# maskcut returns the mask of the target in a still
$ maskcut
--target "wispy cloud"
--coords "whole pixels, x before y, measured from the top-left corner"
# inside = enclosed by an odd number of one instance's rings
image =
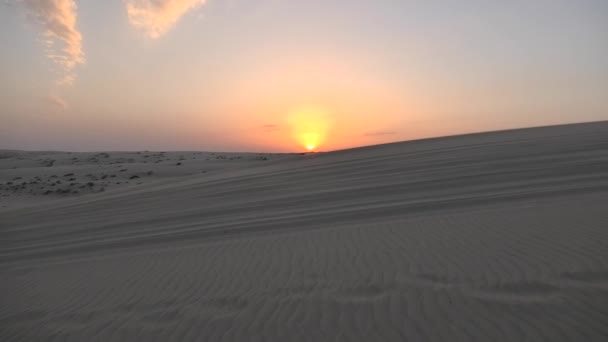
[[[129,20],[132,26],[144,32],[150,38],[155,39],[161,36],[174,26],[177,21],[187,12],[205,3],[207,0],[125,0]]]
[[[72,0],[21,0],[27,10],[27,15],[43,28],[43,40],[47,49],[46,51],[48,58],[60,67],[61,75],[57,82],[59,84],[72,84],[76,77],[74,68],[78,65],[86,62],[82,48],[82,36],[76,27],[77,16],[76,11],[76,3]]]
[[[47,102],[57,107],[62,109],[66,109],[68,106],[67,102],[65,100],[58,96],[54,95],[50,95],[45,98],[46,102]]]
[[[268,124],[261,126],[262,130],[266,131],[264,132],[269,132],[278,131],[280,129],[278,125],[274,124]]]
[[[369,132],[364,134],[364,136],[378,136],[389,135],[393,135],[397,133],[398,132],[392,131],[380,131],[376,132]]]

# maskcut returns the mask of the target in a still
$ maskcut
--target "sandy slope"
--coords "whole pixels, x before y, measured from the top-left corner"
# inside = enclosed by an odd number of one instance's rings
[[[263,164],[253,160],[213,172],[185,175],[44,202],[27,208],[5,208],[0,211],[0,341],[70,340],[75,341],[584,341],[607,341],[608,333],[608,122],[500,132],[392,144],[313,155],[278,157]]]
[[[180,178],[184,176],[221,172],[233,169],[241,169],[263,165],[271,161],[293,158],[295,154],[226,153],[200,152],[152,152],[148,151],[132,152],[100,152],[82,153],[45,151],[35,152],[0,150],[0,210],[36,205],[63,198],[73,198],[87,194],[103,192],[107,190],[123,189]]]

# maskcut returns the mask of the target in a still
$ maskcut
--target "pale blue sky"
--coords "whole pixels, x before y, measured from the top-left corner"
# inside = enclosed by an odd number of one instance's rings
[[[126,10],[129,3],[150,11],[149,0],[76,0],[75,19],[85,61],[68,68],[57,66],[48,56],[42,37],[48,27],[31,13],[49,14],[38,7],[40,3],[69,3],[73,0],[35,0],[40,2],[10,0],[0,7],[0,148],[83,150],[170,149],[294,151],[285,115],[303,106],[321,108],[333,124],[324,148],[329,149],[467,132],[608,119],[608,1],[369,1],[211,0],[187,10],[155,34],[146,26],[138,26]],[[172,15],[168,7],[151,13],[157,24]],[[176,8],[192,0],[159,0]],[[68,74],[75,76],[71,84],[55,84]],[[270,132],[261,127],[271,124],[278,128]]]

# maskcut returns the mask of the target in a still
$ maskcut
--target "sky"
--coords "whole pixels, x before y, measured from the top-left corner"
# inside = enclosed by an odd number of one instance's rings
[[[510,1],[306,0],[2,0],[0,10],[0,149],[91,151],[112,150],[184,150],[297,152],[309,149],[323,151],[398,141],[493,130],[589,121],[608,120],[608,0],[516,0]]]

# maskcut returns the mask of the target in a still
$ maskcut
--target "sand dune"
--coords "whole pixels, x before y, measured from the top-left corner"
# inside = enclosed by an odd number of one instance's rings
[[[607,341],[608,335],[608,122],[496,132],[414,141],[317,154],[293,155],[221,154],[227,158],[181,151],[156,157],[157,152],[95,154],[4,151],[0,164],[3,181],[0,214],[0,339],[4,341],[490,341]],[[78,193],[44,193],[65,176],[78,188],[92,177],[96,178],[94,186]],[[113,173],[122,184],[108,183]]]

